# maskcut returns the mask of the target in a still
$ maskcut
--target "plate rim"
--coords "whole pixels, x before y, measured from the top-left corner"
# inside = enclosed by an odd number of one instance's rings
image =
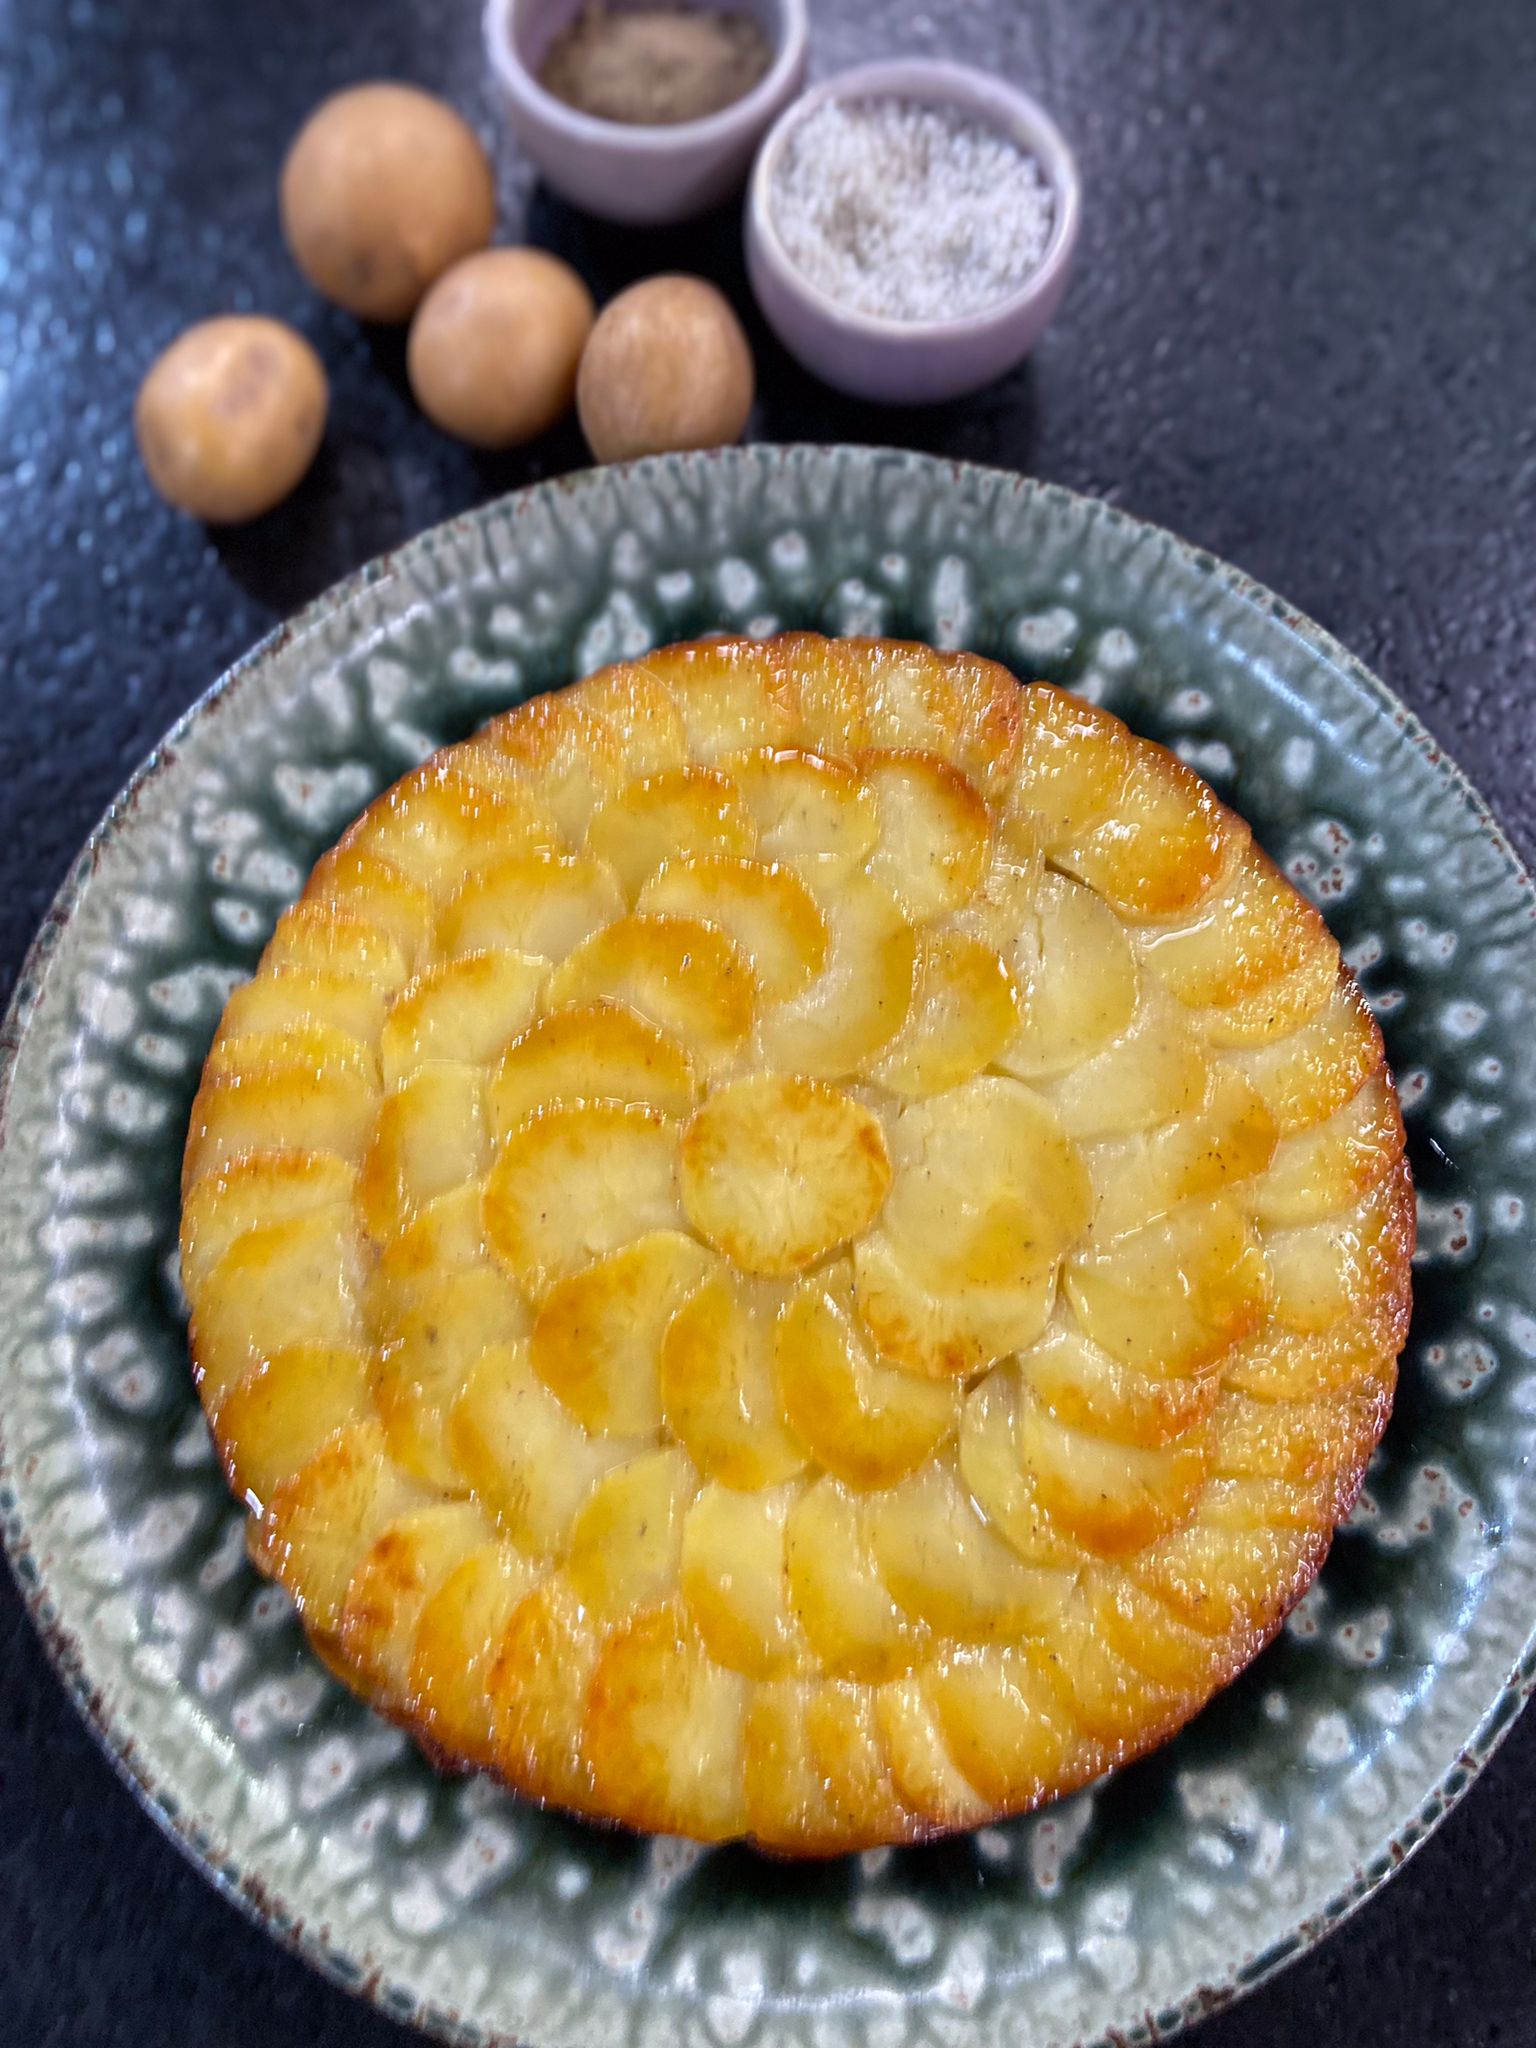
[[[366,562],[268,630],[205,688],[149,750],[101,815],[68,868],[25,953],[0,1028],[0,1174],[5,1170],[14,1077],[34,1015],[46,994],[59,942],[89,882],[100,848],[116,834],[146,787],[173,764],[181,737],[276,656],[409,565],[537,496],[568,495],[681,467],[704,473],[738,465],[791,466],[810,460],[892,460],[955,485],[1006,486],[1167,544],[1186,569],[1209,579],[1329,664],[1396,724],[1402,743],[1420,753],[1489,843],[1513,884],[1536,904],[1536,882],[1477,786],[1411,707],[1329,631],[1251,575],[1172,530],[1099,497],[1021,471],[879,444],[792,442],[748,444],[589,467],[532,482],[442,520]],[[223,1899],[279,1945],[332,1983],[428,2037],[472,2048],[520,2048],[511,2036],[438,2009],[413,1983],[336,1949],[257,1874],[243,1871],[229,1846],[183,1821],[173,1792],[137,1769],[134,1738],[116,1724],[78,1639],[52,1600],[48,1581],[33,1563],[5,1433],[4,1379],[0,1376],[0,1552],[48,1663],[116,1776],[163,1835]],[[1219,1984],[1195,1985],[1174,2008],[1141,2011],[1126,2028],[1110,2026],[1080,2048],[1130,2048],[1168,2040],[1211,2013],[1238,2002],[1344,1925],[1417,1851],[1476,1783],[1536,1689],[1536,1620],[1534,1616],[1518,1655],[1457,1753],[1413,1812],[1386,1827],[1369,1855],[1314,1913]]]

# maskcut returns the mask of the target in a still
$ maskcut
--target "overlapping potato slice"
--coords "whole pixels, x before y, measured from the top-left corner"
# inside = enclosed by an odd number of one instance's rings
[[[1008,1640],[1049,1630],[1073,1587],[1074,1573],[1025,1564],[976,1507],[948,1461],[929,1460],[893,1488],[866,1496],[861,1519],[872,1559],[900,1609],[941,1641]]]
[[[756,847],[756,830],[738,787],[729,775],[697,764],[663,771],[630,784],[594,815],[587,832],[587,847],[616,875],[628,900],[634,902],[646,882],[668,861],[700,855],[749,856]]]
[[[448,957],[488,952],[505,952],[559,962],[585,939],[622,914],[625,902],[612,870],[591,856],[563,854],[549,848],[539,848],[503,859],[469,877],[449,898],[438,926],[437,939],[441,952]]]
[[[541,1295],[553,1282],[653,1230],[673,1228],[682,1222],[676,1190],[676,1126],[658,1112],[639,1104],[599,1100],[554,1105],[529,1115],[507,1135],[486,1180],[483,1215],[490,1244],[530,1296]]]
[[[490,723],[484,730],[483,741],[510,765],[570,845],[580,845],[594,812],[612,800],[630,777],[626,749],[616,728],[575,695],[545,694],[533,698]]]
[[[1013,937],[1003,955],[1016,990],[1018,1013],[1016,1029],[996,1055],[996,1063],[1006,1071],[1031,1081],[1072,1071],[1122,1038],[1136,1008],[1138,980],[1135,958],[1122,924],[1105,902],[1084,885],[1051,872],[1026,884],[1023,902],[1005,902]]]
[[[1009,1376],[1061,1426],[1142,1448],[1161,1448],[1204,1424],[1215,1406],[1223,1374],[1234,1353],[1224,1353],[1214,1367],[1207,1362],[1183,1372],[1159,1362],[1147,1371],[1119,1361],[1090,1341],[1068,1313],[1062,1313],[1043,1337],[1020,1353]]]
[[[783,1275],[805,1269],[862,1231],[877,1213],[891,1181],[891,1167],[880,1119],[851,1096],[824,1083],[775,1075],[752,1075],[717,1088],[695,1112],[682,1134],[677,1167],[683,1209],[696,1232],[742,1270],[754,1274]]]
[[[619,1002],[600,1001],[547,1012],[512,1043],[490,1075],[485,1101],[492,1138],[499,1143],[529,1115],[549,1103],[578,1100],[604,1100],[645,1107],[667,1116],[683,1116],[693,1105],[695,1086],[692,1064],[682,1046]]]
[[[340,1616],[340,1649],[388,1707],[408,1708],[411,1701],[411,1674],[417,1629],[428,1602],[454,1571],[492,1539],[492,1529],[480,1507],[472,1501],[450,1500],[409,1509],[379,1531],[350,1577]]]
[[[1223,1658],[1224,1646],[1183,1623],[1169,1606],[1136,1583],[1122,1568],[1107,1563],[1094,1566],[1084,1577],[1082,1611],[1112,1652],[1133,1671],[1158,1688],[1187,1696],[1205,1689]]]
[[[205,1175],[191,1186],[182,1205],[182,1277],[190,1296],[198,1297],[217,1263],[236,1240],[250,1230],[352,1201],[356,1189],[357,1169],[334,1154],[261,1149],[241,1155],[218,1172]]]
[[[288,1590],[309,1628],[323,1638],[333,1636],[339,1625],[348,1585],[358,1564],[381,1530],[409,1507],[423,1503],[423,1494],[391,1461],[380,1425],[369,1417],[341,1431],[276,1489],[253,1533],[252,1548],[257,1563]]]
[[[788,1513],[785,1536],[790,1608],[826,1675],[876,1683],[910,1670],[926,1641],[924,1630],[897,1605],[872,1556],[859,1508],[859,1496],[825,1475],[798,1495]]]
[[[379,1047],[385,1085],[394,1086],[434,1060],[484,1064],[493,1059],[527,1026],[536,1013],[549,971],[548,961],[536,955],[500,950],[464,954],[425,971],[398,995],[385,1022]]]
[[[1296,967],[1227,1004],[1190,1013],[1202,1040],[1211,1048],[1245,1051],[1274,1045],[1317,1017],[1334,996],[1338,986],[1337,948],[1324,934]]]
[[[644,777],[686,765],[689,757],[688,735],[677,698],[643,661],[619,663],[594,673],[575,686],[572,694],[586,710],[599,717],[618,740],[630,777]]]
[[[1086,1335],[1112,1357],[1139,1369],[1179,1374],[1198,1370],[1256,1328],[1270,1299],[1270,1262],[1235,1200],[1221,1195],[1206,1201],[1187,1200],[1164,1216],[1095,1249],[1079,1252],[1066,1264],[1064,1288]]]
[[[476,1766],[493,1765],[497,1752],[495,1706],[490,1681],[505,1635],[535,1579],[535,1568],[506,1542],[494,1536],[473,1549],[426,1598],[417,1623],[408,1686],[414,1722],[428,1742],[441,1753]]]
[[[1204,1101],[1208,1086],[1208,1065],[1195,1032],[1175,1003],[1149,978],[1143,978],[1132,1019],[1120,1036],[1067,1072],[1039,1084],[1067,1130],[1079,1142],[1150,1130],[1192,1114]]]
[[[1158,1684],[1119,1653],[1098,1626],[1087,1589],[1081,1589],[1067,1610],[1054,1645],[1053,1668],[1073,1718],[1087,1739],[1111,1757],[1143,1739],[1146,1729],[1154,1730],[1153,1740],[1162,1740],[1187,1718],[1189,1707],[1182,1687]]]
[[[788,866],[736,858],[725,853],[669,857],[639,892],[641,912],[689,918],[722,927],[749,961],[762,996],[773,1003],[793,997],[824,968],[829,944],[826,921],[809,889]]]
[[[360,1347],[296,1342],[261,1356],[219,1400],[211,1412],[227,1448],[225,1463],[231,1489],[258,1513],[278,1485],[311,1459],[333,1435],[370,1414],[369,1355]]]
[[[959,1471],[968,1491],[990,1525],[1026,1563],[1069,1571],[1078,1567],[1083,1554],[1075,1541],[1053,1524],[1040,1499],[1034,1476],[1024,1463],[1019,1422],[1023,1394],[1016,1375],[1001,1370],[984,1378],[964,1399],[957,1448]]]
[[[779,1402],[792,1431],[822,1467],[855,1488],[889,1487],[920,1466],[956,1427],[959,1411],[958,1390],[950,1383],[920,1379],[880,1361],[853,1311],[847,1270],[824,1281],[806,1281],[789,1300],[778,1317],[775,1332],[775,1379]]]
[[[600,1618],[616,1617],[667,1598],[677,1588],[685,1520],[700,1483],[696,1468],[685,1451],[675,1444],[642,1451],[606,1471],[592,1486],[572,1526],[565,1570],[570,1584],[585,1608]]]
[[[1265,1226],[1294,1226],[1317,1222],[1347,1207],[1388,1172],[1402,1156],[1404,1141],[1402,1121],[1396,1098],[1384,1073],[1378,1070],[1345,1105],[1327,1119],[1282,1141],[1268,1171],[1249,1196],[1251,1211]]]
[[[786,636],[786,644],[798,657],[802,719],[811,742],[829,752],[866,748],[927,751],[953,763],[995,804],[1007,793],[1018,755],[1020,726],[1019,693],[1006,669],[966,653],[935,660],[931,650],[913,643],[853,639],[828,643],[809,636]]]
[[[196,1297],[194,1346],[203,1398],[213,1407],[254,1363],[278,1351],[304,1343],[350,1351],[363,1341],[360,1296],[364,1269],[350,1202],[339,1200],[251,1228],[238,1236],[213,1266]]]
[[[303,899],[281,915],[262,959],[262,971],[285,969],[301,972],[349,975],[368,982],[390,995],[408,978],[407,959],[393,936],[380,924],[353,911]]]
[[[1123,916],[1132,921],[1170,919],[1187,913],[1207,896],[1223,867],[1232,834],[1237,830],[1210,789],[1172,756],[1148,742],[1133,740],[1126,775],[1118,790],[1113,815],[1067,839],[1053,854],[1058,863],[1090,886]]]
[[[533,1372],[525,1343],[496,1343],[484,1349],[447,1416],[446,1440],[454,1464],[522,1553],[534,1559],[559,1561],[568,1551],[572,1529],[596,1481],[639,1446],[628,1440],[588,1435]]]
[[[441,1061],[421,1066],[385,1095],[379,1107],[374,1132],[357,1180],[362,1214],[370,1234],[378,1240],[397,1233],[422,1206],[483,1173],[489,1154],[483,1105],[484,1077],[480,1066],[460,1061]]]
[[[741,1489],[775,1486],[804,1468],[806,1452],[781,1415],[773,1375],[773,1318],[771,1301],[738,1281],[720,1262],[674,1313],[661,1345],[661,1395],[666,1428],[687,1449],[704,1477]]]
[[[1122,1556],[1140,1551],[1186,1520],[1203,1490],[1213,1455],[1212,1433],[1204,1420],[1154,1448],[1059,1422],[1033,1391],[1026,1388],[1018,1410],[1017,1452],[1032,1481],[1034,1495],[1053,1527],[1091,1555]]]
[[[1282,1138],[1324,1120],[1349,1100],[1384,1059],[1379,1032],[1358,987],[1337,975],[1327,997],[1320,1007],[1288,1035],[1267,1044],[1240,1048],[1224,1056],[1240,1066],[1266,1101]]]
[[[1032,1270],[1008,1286],[948,1287],[922,1277],[921,1261],[908,1260],[885,1231],[876,1228],[854,1246],[855,1288],[859,1318],[883,1354],[902,1370],[932,1377],[968,1378],[1034,1338],[1049,1320],[1059,1283],[1056,1269],[1048,1265]]]
[[[825,1079],[840,1079],[859,1071],[896,1037],[906,1020],[915,991],[917,936],[893,896],[863,875],[851,877],[823,902],[829,946],[823,971],[801,995],[764,1016],[757,1036],[762,1062],[779,1070]]]
[[[989,806],[963,773],[933,753],[869,751],[858,756],[857,767],[874,797],[879,835],[868,864],[870,874],[894,896],[914,923],[963,906],[981,886],[991,855],[992,822]]]
[[[937,1095],[974,1077],[1003,1055],[1019,1028],[1020,1010],[1018,993],[1001,956],[983,941],[960,930],[929,927],[919,934],[915,995],[901,1032],[865,1070],[868,1076],[901,1097]]]
[[[1299,1400],[1333,1393],[1376,1377],[1398,1357],[1408,1327],[1408,1289],[1400,1284],[1370,1298],[1357,1314],[1320,1331],[1298,1331],[1269,1322],[1221,1361],[1221,1384],[1269,1400]]]
[[[710,1254],[687,1234],[665,1229],[651,1232],[558,1281],[542,1298],[530,1336],[530,1360],[538,1376],[588,1431],[611,1435],[641,1435],[659,1430],[663,1419],[660,1372],[662,1342],[674,1313],[715,1267]]]
[[[365,1320],[376,1342],[399,1325],[402,1318],[443,1279],[467,1268],[493,1264],[483,1224],[483,1188],[472,1179],[424,1203],[399,1228],[378,1241],[365,1286]]]
[[[1124,1563],[1125,1573],[1137,1586],[1165,1604],[1178,1620],[1199,1634],[1228,1641],[1238,1663],[1245,1662],[1268,1638],[1316,1569],[1329,1540],[1331,1525],[1323,1518],[1320,1489],[1281,1486],[1254,1480],[1214,1479],[1206,1489],[1188,1523]]]
[[[764,748],[731,758],[724,763],[757,827],[759,858],[785,864],[824,889],[832,889],[863,869],[880,836],[880,822],[873,792],[854,767],[801,748]]]
[[[787,1520],[798,1490],[788,1485],[746,1491],[712,1481],[704,1486],[689,1509],[683,1528],[679,1582],[694,1625],[710,1655],[721,1664],[758,1680],[779,1677],[811,1665],[810,1653],[791,1604],[786,1545]]]
[[[302,895],[305,902],[345,910],[387,933],[393,939],[410,972],[422,965],[433,939],[434,907],[430,892],[388,860],[360,845],[340,845],[322,858],[313,871]]]
[[[742,1777],[742,1725],[746,1701],[746,1681],[712,1661],[692,1630],[679,1603],[665,1603],[641,1611],[613,1631],[598,1657],[587,1699],[583,1747],[598,1805],[634,1827],[686,1833],[704,1841],[741,1833],[746,1819]]]
[[[1318,1222],[1265,1232],[1264,1247],[1272,1277],[1272,1310],[1275,1321],[1285,1329],[1314,1332],[1352,1313],[1393,1286],[1412,1247],[1414,1224],[1413,1195],[1405,1164],[1399,1163],[1347,1208]]]
[[[613,923],[591,937],[557,968],[547,988],[547,1008],[554,1009],[606,1000],[627,1006],[682,1045],[692,1060],[705,1068],[717,1065],[736,1051],[752,1028],[757,998],[756,982],[748,960],[720,927],[688,917],[636,914]]]
[[[513,1608],[484,1676],[494,1740],[494,1759],[498,1768],[533,1798],[557,1801],[579,1812],[592,1809],[592,1774],[584,1754],[586,1707],[593,1672],[606,1635],[596,1630],[565,1574],[557,1571],[530,1590]]]
[[[1014,1079],[987,1076],[903,1109],[892,1125],[890,1143],[895,1173],[880,1224],[859,1240],[853,1253],[859,1313],[884,1354],[908,1370],[931,1375],[968,1374],[1036,1337],[1051,1312],[1058,1261],[1085,1230],[1092,1208],[1091,1186],[1079,1155],[1044,1099]]]
[[[690,756],[709,764],[748,750],[794,744],[800,737],[797,668],[780,643],[740,640],[677,646],[654,651],[641,664],[650,675],[669,689],[679,706],[685,725]]]
[[[422,1279],[398,1319],[375,1331],[380,1344],[372,1375],[373,1401],[384,1424],[392,1455],[404,1468],[445,1493],[464,1491],[464,1469],[445,1431],[450,1412],[486,1350],[515,1343],[526,1335],[529,1319],[521,1296],[501,1269],[487,1261]]]
[[[1232,832],[1225,868],[1190,920],[1170,926],[1135,927],[1132,935],[1139,957],[1180,1001],[1195,1008],[1228,1005],[1300,966],[1319,944],[1331,944],[1319,913],[1301,897],[1250,839]]]
[[[237,1045],[253,1037],[269,1042],[297,1029],[320,1027],[339,1034],[376,1054],[387,1009],[385,992],[367,977],[322,969],[284,968],[273,965],[236,989],[227,1003],[212,1052],[230,1072],[238,1067]]]
[[[804,1708],[804,1726],[810,1752],[825,1783],[838,1789],[838,1824],[836,1840],[815,1848],[858,1847],[908,1839],[919,1830],[916,1817],[902,1802],[896,1790],[876,1712],[876,1695],[870,1686],[832,1680],[822,1682],[811,1691]]]
[[[351,829],[341,844],[347,853],[365,853],[390,864],[440,902],[491,853],[501,858],[515,851],[560,844],[560,833],[550,812],[528,784],[501,775],[494,784],[487,782],[468,749],[433,759],[391,788]],[[502,756],[485,749],[485,759],[499,763]]]
[[[1121,793],[1133,764],[1133,742],[1123,725],[1102,710],[1066,692],[1039,685],[1023,689],[1020,700],[1020,737],[1017,764],[1007,810],[1026,812],[1043,846],[1053,853],[1112,817],[1117,811]]]
[[[361,1159],[380,1100],[375,1083],[352,1067],[318,1071],[300,1062],[289,1066],[264,1068],[253,1074],[228,1074],[205,1081],[194,1102],[183,1166],[183,1190],[251,1152],[286,1149],[328,1154],[353,1165]]]
[[[324,1658],[450,1764],[491,1767],[527,1795],[613,1821],[815,1855],[919,1838],[1031,1806],[1162,1740],[1258,1650],[1314,1573],[1382,1429],[1407,1323],[1414,1204],[1379,1033],[1321,921],[1188,770],[1091,705],[973,657],[805,634],[665,650],[519,708],[400,781],[322,861],[223,1019],[194,1109],[184,1169],[183,1262],[200,1386],[227,1473],[257,1514],[252,1555],[292,1592]]]
[[[958,1765],[921,1678],[914,1674],[890,1681],[880,1686],[875,1699],[876,1715],[897,1793],[928,1830],[947,1832],[981,1824],[989,1810],[986,1800]]]
[[[203,1072],[208,1080],[253,1075],[302,1064],[315,1071],[349,1069],[376,1087],[380,1070],[378,1054],[369,1046],[333,1025],[305,1020],[296,1020],[269,1031],[244,1031],[234,1039],[222,1034],[211,1050]]]
[[[746,1706],[742,1738],[742,1778],[747,1823],[755,1840],[766,1846],[836,1838],[836,1813],[826,1780],[817,1763],[807,1727],[807,1710],[816,1688],[807,1681],[786,1679],[761,1683],[754,1688]]]
[[[1030,1805],[1093,1774],[1100,1760],[1084,1742],[1059,1680],[1050,1676],[1050,1649],[1025,1642],[1018,1644],[976,1644],[948,1652],[923,1674],[922,1689],[954,1766],[992,1809],[1007,1806],[1022,1793]]]
[[[1196,1110],[1149,1133],[1142,1132],[1098,1145],[1086,1154],[1095,1189],[1094,1240],[1101,1243],[1158,1218],[1183,1201],[1205,1197],[1263,1176],[1259,1189],[1272,1184],[1277,1135],[1273,1119],[1261,1096],[1236,1067],[1220,1066],[1208,1070],[1204,1103]]]

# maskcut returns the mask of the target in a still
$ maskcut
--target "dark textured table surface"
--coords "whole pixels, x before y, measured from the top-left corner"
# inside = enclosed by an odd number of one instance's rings
[[[1010,74],[1048,100],[1081,154],[1087,214],[1077,276],[1061,316],[1030,366],[974,402],[895,415],[836,399],[798,372],[755,327],[763,386],[751,430],[759,438],[894,441],[1028,470],[1113,499],[1239,563],[1326,624],[1388,679],[1473,774],[1528,859],[1536,849],[1536,14],[1529,0],[1236,0],[967,0],[953,7],[812,0],[818,70],[890,49],[958,55]],[[442,441],[411,408],[398,336],[368,334],[304,290],[277,240],[274,175],[284,143],[314,99],[353,79],[394,74],[447,92],[496,143],[508,230],[562,249],[603,293],[650,269],[685,267],[716,275],[746,308],[734,214],[664,237],[603,230],[537,189],[495,128],[472,1],[372,0],[356,9],[282,0],[235,8],[212,0],[0,0],[0,989],[88,827],[165,726],[269,623],[369,556],[480,499],[583,460],[572,428],[515,457],[483,460]],[[405,2036],[292,1961],[224,1906],[139,1814],[64,1701],[5,1581],[0,1600],[0,2043],[140,2048],[183,2034],[220,2048],[383,2048]],[[1202,2032],[1202,2048],[1536,2044],[1536,1723],[1527,1716],[1466,1802],[1395,1882],[1334,1939]],[[231,307],[291,318],[318,346],[333,379],[332,427],[318,467],[290,504],[245,532],[213,535],[160,507],[135,464],[128,416],[138,376],[181,324]]]

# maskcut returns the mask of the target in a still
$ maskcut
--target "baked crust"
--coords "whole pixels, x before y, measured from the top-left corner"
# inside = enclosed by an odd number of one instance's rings
[[[978,658],[901,643],[786,636],[670,647],[519,707],[401,780],[325,856],[221,1022],[191,1119],[181,1240],[198,1386],[261,1568],[288,1588],[325,1662],[444,1764],[490,1770],[528,1797],[637,1827],[815,1856],[928,1837],[1032,1808],[1163,1742],[1258,1653],[1317,1571],[1386,1421],[1407,1322],[1415,1207],[1381,1037],[1324,924],[1193,772],[1095,707]]]

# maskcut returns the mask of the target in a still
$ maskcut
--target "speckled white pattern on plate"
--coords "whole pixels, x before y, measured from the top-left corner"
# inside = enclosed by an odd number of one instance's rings
[[[756,449],[660,461],[541,487],[435,532],[323,600],[238,667],[177,729],[101,827],[65,887],[20,986],[0,1183],[0,1232],[14,1255],[0,1282],[0,1505],[17,1574],[66,1680],[148,1807],[277,1934],[394,2013],[477,2043],[507,2034],[549,2048],[661,2043],[857,2048],[1146,2039],[1261,1976],[1346,1911],[1418,1841],[1486,1757],[1531,1685],[1536,1576],[1527,1470],[1536,1438],[1536,1291],[1527,1215],[1536,1198],[1536,898],[1483,809],[1405,711],[1319,631],[1231,571],[1108,509],[1018,479],[890,452]],[[1327,912],[1382,1019],[1403,1092],[1421,1194],[1418,1311],[1397,1410],[1351,1527],[1280,1641],[1164,1753],[1044,1815],[945,1844],[804,1869],[585,1829],[474,1783],[443,1782],[315,1665],[281,1596],[252,1575],[189,1382],[174,1265],[177,1177],[188,1103],[219,1008],[317,853],[378,788],[512,699],[610,658],[719,625],[758,632],[797,624],[961,643],[1099,697],[1206,773]]]

